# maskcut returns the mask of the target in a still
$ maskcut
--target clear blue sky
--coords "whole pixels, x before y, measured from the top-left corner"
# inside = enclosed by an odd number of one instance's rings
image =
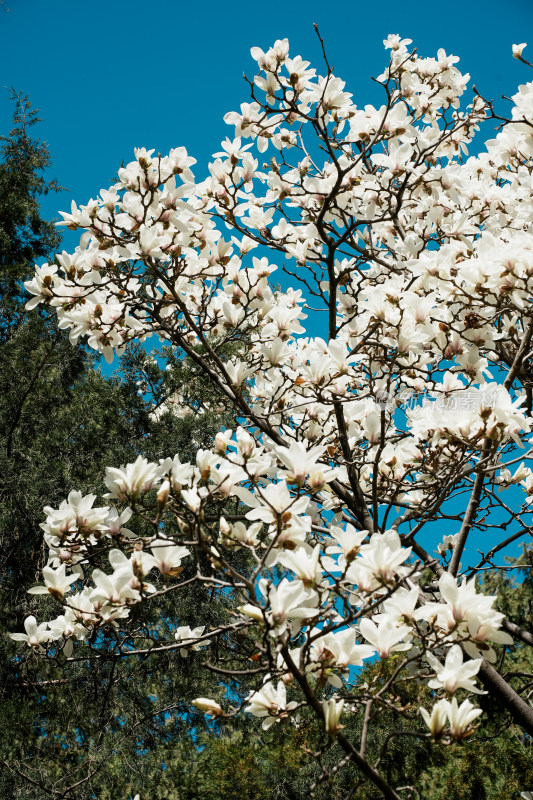
[[[252,44],[267,48],[276,38],[289,37],[292,52],[319,63],[319,49],[312,23],[318,22],[336,73],[346,80],[358,106],[380,99],[368,78],[381,72],[386,62],[382,41],[391,31],[413,39],[422,55],[434,55],[439,46],[461,57],[461,69],[470,72],[480,93],[494,97],[514,93],[518,84],[530,79],[527,68],[511,58],[511,44],[530,40],[530,59],[533,54],[533,0],[448,0],[441,3],[413,0],[360,3],[350,0],[335,4],[327,0],[303,3],[274,0],[259,3],[167,0],[6,0],[0,11],[0,87],[12,86],[29,95],[43,117],[39,135],[48,141],[54,164],[52,173],[70,193],[49,198],[43,206],[48,218],[69,207],[71,199],[84,203],[110,182],[122,161],[130,161],[135,145],[164,151],[182,144],[198,159],[197,175],[203,175],[208,156],[219,149],[219,141],[233,132],[222,121],[224,113],[250,98],[241,73],[252,74],[254,63],[248,54]],[[8,132],[11,112],[7,91],[0,88],[0,131]]]
[[[267,48],[277,38],[289,37],[292,55],[300,54],[320,67],[320,49],[312,24],[318,23],[336,74],[345,79],[357,105],[382,101],[369,76],[380,74],[388,61],[381,41],[391,32],[413,39],[421,55],[435,55],[439,47],[460,57],[459,68],[470,73],[479,91],[488,98],[514,94],[518,85],[532,78],[531,71],[511,57],[511,44],[531,40],[525,55],[533,59],[533,0],[403,0],[385,0],[363,3],[352,0],[336,3],[326,0],[215,3],[211,0],[26,0],[6,0],[0,11],[0,132],[8,133],[12,109],[4,85],[28,94],[44,120],[35,132],[48,142],[54,165],[51,173],[70,193],[46,198],[42,207],[47,218],[57,217],[59,209],[69,210],[71,199],[83,204],[111,182],[121,162],[131,160],[135,146],[146,146],[162,153],[182,144],[198,161],[195,174],[203,177],[210,154],[220,149],[219,142],[234,131],[223,123],[223,114],[250,99],[242,71],[252,76],[254,64],[249,53],[251,45]],[[71,234],[65,246],[72,247],[78,235]]]

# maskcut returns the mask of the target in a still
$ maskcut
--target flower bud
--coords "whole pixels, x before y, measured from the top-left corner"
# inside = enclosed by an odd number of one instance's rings
[[[156,498],[157,502],[160,506],[164,506],[168,500],[170,489],[170,484],[168,480],[165,480],[157,493]]]
[[[223,434],[219,432],[215,437],[215,448],[217,453],[221,455],[225,454],[227,447],[227,443],[225,438]]]
[[[226,536],[231,533],[232,527],[222,515],[219,522],[220,528],[221,533]]]
[[[338,731],[342,729],[345,726],[339,724],[339,719],[344,706],[344,700],[337,701],[332,698],[331,699],[322,701],[322,706],[326,731],[331,737],[335,737]]]
[[[207,698],[197,698],[192,701],[192,705],[201,711],[211,716],[215,717],[222,716],[223,712],[221,706],[215,701],[211,699]]]

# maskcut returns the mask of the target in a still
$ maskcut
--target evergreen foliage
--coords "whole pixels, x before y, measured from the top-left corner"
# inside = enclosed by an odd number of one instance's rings
[[[130,779],[143,783],[143,770],[149,775],[160,768],[160,754],[155,768],[148,754],[188,737],[192,728],[203,723],[184,716],[185,707],[203,681],[195,663],[175,652],[127,661],[100,657],[105,641],[94,642],[94,661],[68,664],[62,656],[51,665],[30,653],[22,658],[7,633],[20,627],[26,615],[34,610],[34,600],[26,593],[42,566],[42,508],[47,502],[58,503],[73,484],[82,492],[98,491],[103,469],[117,450],[125,462],[136,456],[140,448],[184,454],[212,438],[221,421],[208,412],[179,419],[167,413],[158,420],[150,419],[134,378],[148,371],[162,397],[172,389],[149,360],[144,350],[130,352],[123,377],[102,376],[94,357],[82,347],[73,348],[46,310],[29,316],[24,315],[25,292],[20,288],[39,258],[51,258],[60,241],[53,224],[40,218],[39,196],[58,188],[44,173],[50,163],[47,145],[31,136],[31,128],[39,119],[26,98],[15,95],[14,129],[3,140],[0,169],[0,284],[2,295],[0,328],[0,602],[2,718],[0,728],[1,798],[65,797],[74,798],[126,796]],[[180,601],[181,618],[193,617],[197,605],[211,602],[209,595],[196,590],[194,596]],[[167,601],[153,613],[172,618],[172,594]]]

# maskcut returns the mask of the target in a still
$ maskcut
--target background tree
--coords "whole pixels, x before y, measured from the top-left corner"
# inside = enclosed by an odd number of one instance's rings
[[[183,406],[180,415],[160,411],[167,399],[196,379],[182,362],[176,375],[159,369],[143,348],[129,352],[122,375],[108,378],[99,371],[97,358],[81,345],[73,347],[46,308],[29,317],[23,310],[28,297],[21,283],[31,275],[36,261],[53,257],[61,242],[54,224],[41,218],[39,196],[60,188],[46,177],[50,161],[47,145],[32,135],[38,117],[27,98],[13,94],[15,106],[13,131],[2,139],[0,174],[0,284],[2,300],[0,322],[0,543],[1,673],[2,701],[0,794],[6,798],[40,798],[44,796],[78,798],[127,796],[128,787],[161,770],[161,748],[192,750],[187,699],[193,699],[204,680],[193,659],[184,659],[177,653],[128,661],[113,658],[99,659],[97,642],[93,659],[66,667],[61,659],[50,665],[32,656],[20,659],[6,632],[20,628],[26,615],[35,611],[35,602],[27,593],[27,569],[37,577],[43,563],[41,522],[43,503],[58,503],[72,485],[84,493],[99,489],[103,465],[118,451],[124,461],[134,459],[139,451],[182,453],[192,458],[196,448],[207,445],[222,421],[221,409],[206,400],[200,409]],[[197,607],[212,602],[208,592],[198,587],[189,598],[180,598],[181,613],[193,621]],[[157,612],[158,624],[175,614],[172,596]],[[147,413],[154,400],[159,412],[156,416]],[[144,391],[150,392],[150,404],[144,400]]]

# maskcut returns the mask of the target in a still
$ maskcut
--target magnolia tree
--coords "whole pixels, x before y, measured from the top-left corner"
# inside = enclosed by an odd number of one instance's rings
[[[506,117],[474,91],[470,105],[460,105],[469,78],[442,49],[435,58],[420,58],[407,40],[393,34],[384,42],[391,59],[377,81],[384,103],[360,107],[325,59],[321,76],[282,39],[266,52],[253,47],[258,73],[250,83],[251,99],[224,117],[233,132],[209,165],[209,177],[197,183],[191,169],[195,162],[181,146],[164,157],[142,148],[98,198],[63,215],[68,228],[82,231],[78,248],[36,268],[28,309],[48,303],[74,342],[84,338],[109,361],[129,343],[155,336],[190,359],[234,413],[236,430],[224,430],[189,464],[168,452],[155,464],[139,456],[135,463],[107,468],[105,502],[73,490],[58,509],[45,507],[44,538],[48,555],[42,584],[29,590],[57,600],[59,616],[44,622],[28,617],[25,632],[12,635],[36,650],[75,658],[83,644],[104,648],[102,630],[118,655],[174,649],[204,660],[207,668],[253,687],[240,705],[233,690],[222,702],[198,697],[196,707],[220,719],[243,710],[270,724],[316,716],[329,742],[388,798],[401,797],[366,754],[369,731],[382,708],[419,721],[419,735],[445,744],[470,735],[481,712],[474,695],[487,691],[502,701],[514,721],[533,734],[533,714],[526,681],[522,690],[499,674],[494,647],[533,642],[533,636],[495,609],[496,597],[483,593],[483,570],[501,567],[504,548],[529,536],[533,474],[528,464],[532,423],[533,242],[532,229],[533,83],[521,86]],[[195,581],[213,588],[232,612],[226,625],[199,618],[194,628],[176,618],[173,641],[154,630],[143,648],[135,644],[131,608],[156,601],[164,592],[190,592]],[[401,706],[397,691],[408,681],[427,699]],[[342,732],[349,715],[362,715],[362,734],[357,742]],[[474,135],[486,124],[492,136],[467,156]],[[370,682],[358,678],[362,665],[379,663]],[[174,396],[172,411],[195,413],[194,397],[187,408]],[[92,566],[107,551],[107,570]],[[523,64],[522,44],[513,53]]]

